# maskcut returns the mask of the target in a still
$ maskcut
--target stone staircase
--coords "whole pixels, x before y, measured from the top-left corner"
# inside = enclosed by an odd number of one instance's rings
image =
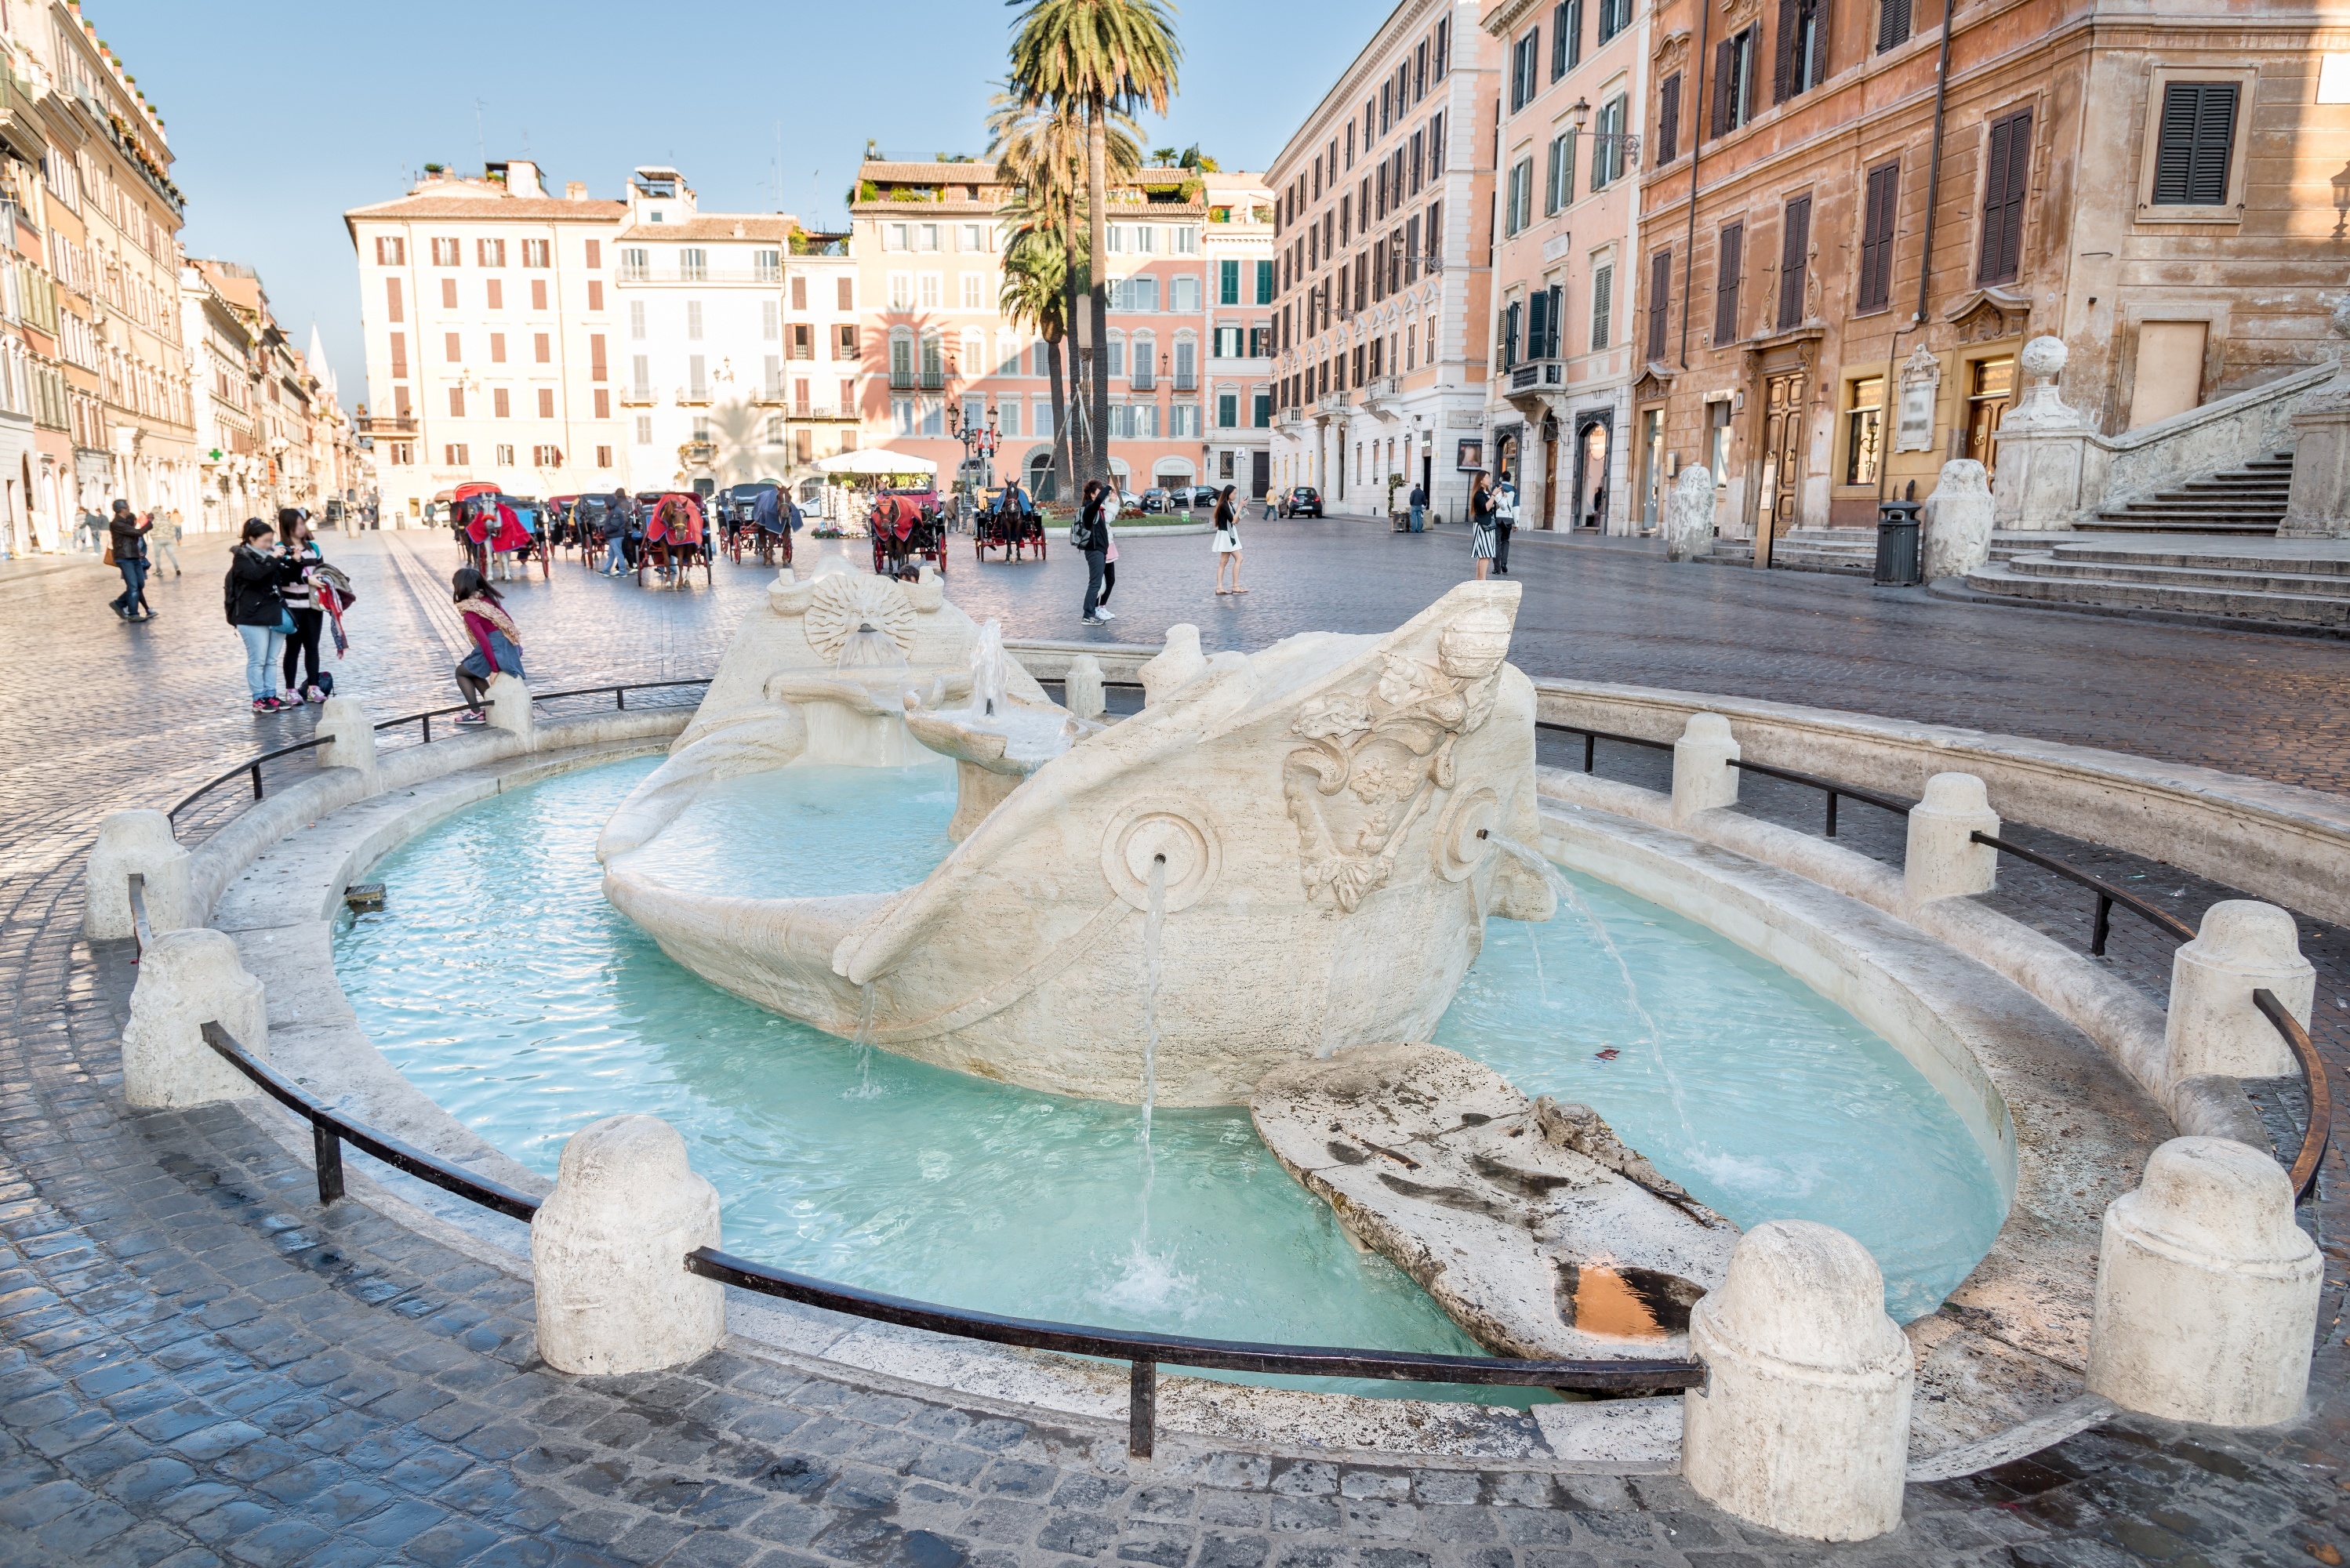
[[[2214,538],[2207,535],[2139,538],[2106,536],[2079,531],[2068,535],[2039,535],[2039,546],[1992,562],[1965,577],[1966,587],[1976,594],[2027,603],[2200,619],[2243,620],[2300,629],[2350,630],[2350,541]]]
[[[1870,577],[1874,576],[1877,532],[1873,526],[1793,530],[1778,538],[1773,553],[1773,568]],[[2046,548],[2050,535],[2043,534],[1995,534],[1990,550],[1994,561]],[[1707,559],[1715,563],[1751,567],[1754,557],[1752,541],[1718,539]]]
[[[2288,452],[2253,460],[2242,467],[2186,483],[2180,487],[2131,502],[2117,509],[2104,509],[2076,525],[2079,532],[2134,534],[2274,535],[2286,509],[2293,469],[2293,454]]]

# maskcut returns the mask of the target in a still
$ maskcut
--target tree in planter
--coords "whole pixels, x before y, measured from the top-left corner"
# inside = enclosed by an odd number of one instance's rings
[[[1020,16],[1011,52],[1011,85],[1023,103],[1055,108],[1082,121],[1087,134],[1087,254],[1097,258],[1107,254],[1105,224],[1110,163],[1108,141],[1112,119],[1145,107],[1163,117],[1175,92],[1181,51],[1164,0],[1033,0]],[[1089,415],[1085,427],[1098,433],[1108,428],[1109,388],[1106,353],[1107,302],[1107,280],[1096,275],[1086,279],[1090,306],[1076,337],[1091,347],[1088,383],[1078,390]],[[1107,441],[1090,441],[1082,477],[1109,483]]]

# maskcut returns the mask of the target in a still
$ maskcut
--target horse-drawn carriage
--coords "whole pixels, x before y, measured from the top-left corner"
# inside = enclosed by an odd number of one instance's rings
[[[911,492],[885,491],[876,497],[868,519],[871,534],[875,574],[902,578],[917,576],[922,559],[934,563],[941,576],[945,573],[945,525],[935,491]]]
[[[1014,493],[1008,487],[994,505],[983,508],[974,517],[973,535],[976,559],[983,562],[990,548],[1003,548],[1007,562],[1024,557],[1031,548],[1039,561],[1046,559],[1047,544],[1043,514],[1022,498],[1022,504],[1007,507],[1004,504]]]
[[[747,553],[765,566],[787,566],[793,559],[789,502],[775,481],[763,481],[734,485],[718,493],[713,499],[713,519],[723,527],[723,547],[733,563],[740,566]],[[775,498],[774,527],[761,526],[758,514],[763,499],[771,493]]]
[[[673,491],[661,493],[649,507],[636,558],[638,583],[643,587],[649,568],[670,587],[683,587],[687,573],[697,562],[704,571],[706,587],[712,581],[711,540],[698,496],[689,493]]]
[[[533,499],[507,495],[490,482],[470,482],[456,487],[450,500],[450,521],[467,563],[488,577],[498,576],[495,567],[500,556],[525,571],[534,558],[541,565],[543,576],[551,575],[551,549],[539,503]]]

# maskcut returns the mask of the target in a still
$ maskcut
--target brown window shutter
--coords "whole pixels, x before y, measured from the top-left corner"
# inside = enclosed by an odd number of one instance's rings
[[[1714,139],[1725,135],[1731,129],[1731,78],[1734,57],[1733,51],[1737,39],[1724,39],[1716,47],[1709,135]]]
[[[1724,347],[1738,340],[1737,317],[1740,279],[1742,267],[1742,224],[1732,224],[1722,230],[1719,239],[1716,313],[1712,339],[1714,347]]]
[[[608,379],[607,368],[606,338],[602,334],[590,335],[589,340],[591,369],[591,379],[597,382]]]
[[[1796,47],[1801,17],[1801,0],[1779,0],[1777,26],[1774,44],[1773,83],[1773,102],[1782,102],[1801,90],[1802,84],[1796,81]]]
[[[1977,279],[1981,285],[2011,281],[2018,275],[2023,202],[2028,183],[2031,144],[2031,111],[2026,109],[1996,121],[1990,129],[1984,176],[1984,202]]]
[[[1671,253],[1669,248],[1652,256],[1648,306],[1647,358],[1652,361],[1660,361],[1665,358],[1669,310],[1669,293],[1671,275]]]
[[[2153,202],[2158,205],[2219,205],[2225,202],[2240,85],[2232,82],[2172,82],[2166,85],[2160,115]]]
[[[1668,77],[1659,88],[1659,105],[1657,135],[1657,163],[1661,164],[1672,162],[1678,154],[1678,135],[1682,77],[1676,71]]]
[[[1784,209],[1777,328],[1783,331],[1797,326],[1803,317],[1811,200],[1807,195],[1791,200]]]
[[[1884,309],[1890,304],[1892,257],[1898,184],[1898,163],[1894,161],[1871,171],[1866,179],[1857,308],[1864,312]]]
[[[1828,56],[1832,37],[1831,0],[1815,0],[1815,46],[1810,85],[1816,86],[1824,82],[1829,73]]]

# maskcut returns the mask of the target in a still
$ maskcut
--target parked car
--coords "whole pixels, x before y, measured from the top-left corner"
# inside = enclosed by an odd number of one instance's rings
[[[1170,492],[1170,504],[1176,510],[1213,510],[1219,492],[1215,486],[1202,484],[1190,487],[1178,487]]]
[[[1278,514],[1284,517],[1294,517],[1308,515],[1320,518],[1325,515],[1322,500],[1316,488],[1306,485],[1298,485],[1291,488],[1282,498],[1277,508]]]

